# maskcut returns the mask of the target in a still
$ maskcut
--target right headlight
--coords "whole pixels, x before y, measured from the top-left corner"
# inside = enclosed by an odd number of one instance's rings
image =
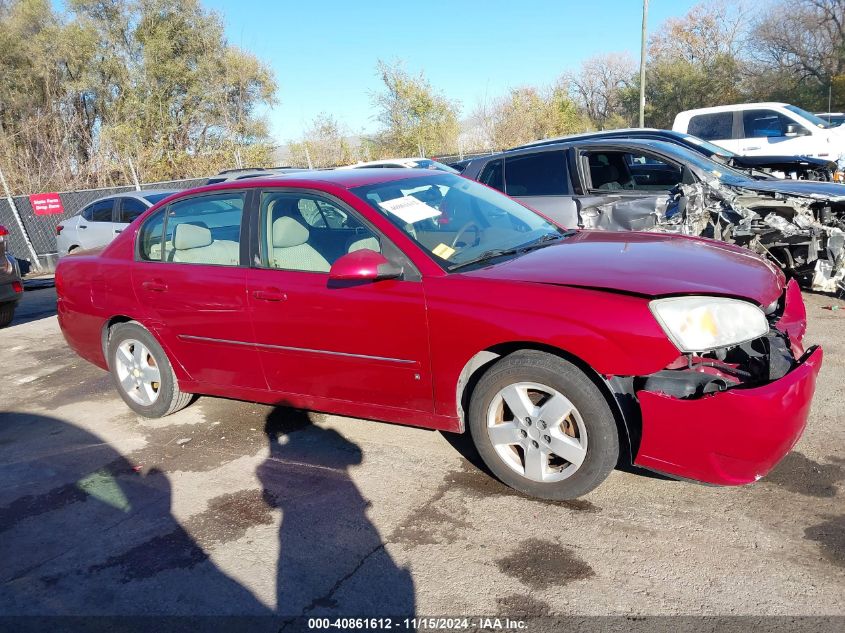
[[[652,300],[649,305],[653,314],[667,335],[679,350],[686,353],[705,351],[737,345],[765,335],[769,329],[769,324],[763,311],[755,305],[746,301],[719,297],[697,296],[689,296]]]

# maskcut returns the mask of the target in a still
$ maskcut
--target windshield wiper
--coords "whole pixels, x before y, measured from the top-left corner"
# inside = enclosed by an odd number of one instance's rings
[[[530,244],[507,249],[493,249],[482,252],[481,254],[464,262],[458,263],[448,268],[452,271],[474,264],[503,256],[520,254],[541,248],[566,237],[568,237],[576,233],[573,229],[559,233],[551,233],[543,235],[536,241]]]

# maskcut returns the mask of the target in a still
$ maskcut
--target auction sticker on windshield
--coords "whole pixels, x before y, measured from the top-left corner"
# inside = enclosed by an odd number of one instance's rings
[[[441,215],[440,211],[430,206],[411,196],[404,197],[380,202],[377,204],[406,223],[411,224]]]

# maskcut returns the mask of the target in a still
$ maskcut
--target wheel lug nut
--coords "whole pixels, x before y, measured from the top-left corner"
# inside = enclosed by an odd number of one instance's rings
[[[538,448],[539,446],[538,442],[535,440],[532,441],[532,445],[534,448]]]
[[[539,423],[542,429],[546,429],[547,427],[547,426],[546,422],[541,420]]]
[[[525,438],[527,436],[527,432],[523,429],[524,430],[520,430],[520,433],[523,438]]]
[[[551,440],[550,436],[548,435],[544,435],[543,438],[546,443],[549,443]]]
[[[530,418],[526,418],[526,424],[527,426],[531,426],[532,424],[532,422]]]

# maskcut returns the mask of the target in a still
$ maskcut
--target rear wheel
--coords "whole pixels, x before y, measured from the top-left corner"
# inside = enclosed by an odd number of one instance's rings
[[[0,328],[8,326],[12,321],[14,316],[14,312],[16,308],[16,302],[11,302],[7,303],[0,304]]]
[[[482,458],[494,474],[506,484],[524,493],[545,499],[564,500],[579,497],[591,491],[607,477],[618,461],[619,439],[612,412],[598,387],[576,366],[554,355],[526,349],[509,355],[492,366],[481,379],[473,392],[470,404],[469,425],[473,440]]]
[[[185,407],[191,399],[191,394],[181,392],[171,365],[164,351],[152,335],[137,323],[122,323],[111,327],[108,348],[108,359],[113,381],[118,392],[129,407],[145,417],[154,418],[166,416]]]

